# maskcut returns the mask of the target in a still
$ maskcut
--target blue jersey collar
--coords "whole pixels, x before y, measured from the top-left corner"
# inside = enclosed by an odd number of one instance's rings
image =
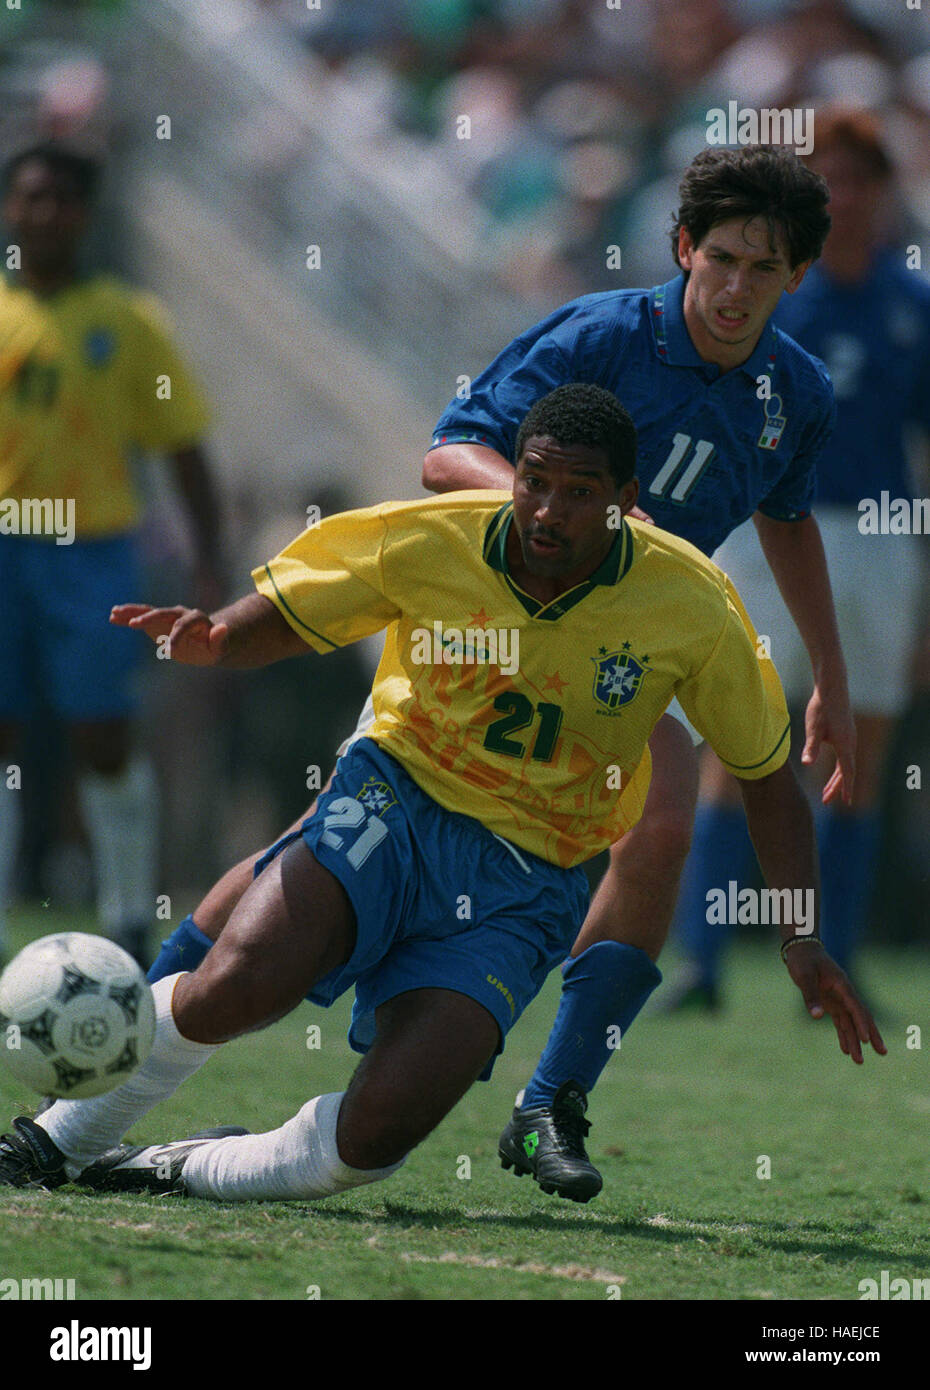
[[[660,359],[669,365],[706,369],[711,366],[699,354],[692,341],[684,320],[683,303],[686,282],[684,274],[680,274],[672,280],[651,290],[649,300],[655,350]],[[755,379],[764,374],[771,374],[774,369],[777,353],[777,334],[771,319],[763,331],[755,349],[740,369]]]

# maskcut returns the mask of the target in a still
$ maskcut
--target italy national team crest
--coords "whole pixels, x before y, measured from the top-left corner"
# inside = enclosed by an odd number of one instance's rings
[[[601,647],[599,656],[592,659],[596,667],[593,690],[594,697],[608,712],[613,713],[632,701],[639,692],[644,678],[649,669],[646,665],[647,657],[636,659],[631,652],[629,643],[624,643],[620,651],[609,653]]]
[[[772,450],[776,449],[787,422],[785,416],[781,413],[782,403],[781,397],[776,394],[763,401],[765,416],[765,422],[758,443],[758,447]]]
[[[397,804],[397,800],[390,786],[374,777],[370,777],[365,781],[357,795],[356,799],[371,813],[381,817],[392,806]]]

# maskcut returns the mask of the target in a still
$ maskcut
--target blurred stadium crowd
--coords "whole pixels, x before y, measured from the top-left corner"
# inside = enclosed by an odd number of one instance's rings
[[[667,243],[655,230],[666,225],[682,169],[705,140],[707,110],[735,98],[742,107],[816,107],[836,98],[853,99],[882,113],[889,146],[902,174],[904,223],[926,229],[930,217],[930,15],[879,0],[648,0],[621,6],[580,0],[359,0],[350,5],[326,3],[310,14],[294,0],[269,0],[268,6],[352,88],[373,134],[389,132],[431,147],[451,176],[462,179],[483,208],[500,278],[529,299],[559,300],[590,291],[658,282],[668,269]],[[621,270],[607,268],[605,248],[613,243],[622,249]],[[460,113],[470,114],[471,138],[462,140],[457,122]]]
[[[173,32],[171,57],[182,101],[172,153],[197,172],[198,190],[239,232],[238,206],[226,201],[234,181],[249,212],[295,226],[310,205],[322,216],[356,182],[369,190],[341,226],[361,225],[360,206],[384,238],[383,279],[376,282],[370,254],[344,257],[314,307],[334,334],[322,356],[338,359],[335,333],[363,346],[374,322],[385,325],[374,354],[410,409],[412,438],[428,443],[428,426],[454,392],[456,372],[480,370],[508,338],[563,300],[592,291],[653,284],[673,274],[667,235],[681,171],[706,141],[707,111],[736,99],[741,107],[819,107],[837,98],[873,109],[898,172],[896,200],[887,210],[889,238],[930,251],[930,11],[877,0],[511,0],[189,0],[182,8],[168,0],[48,0],[0,13],[0,155],[40,136],[63,140],[105,158],[110,171],[91,252],[164,296],[213,400],[218,475],[225,492],[232,587],[237,591],[268,540],[298,530],[303,505],[335,487],[342,506],[419,489],[419,457],[407,451],[388,482],[372,478],[367,495],[350,462],[370,441],[334,386],[319,385],[319,406],[290,427],[307,438],[299,480],[273,489],[258,455],[237,453],[243,392],[203,326],[208,313],[186,301],[173,248],[140,258],[135,224],[145,200],[121,174],[167,158],[151,141],[138,77],[147,71],[137,36],[153,23]],[[178,792],[166,822],[165,875],[203,881],[304,804],[304,766],[325,759],[353,721],[345,689],[365,690],[366,664],[355,657],[313,714],[310,678],[264,673],[249,693],[218,682],[211,706],[171,706],[159,679],[160,726],[204,729],[229,810],[226,823],[208,821],[215,793],[204,794],[198,821],[187,815],[189,797]],[[930,842],[930,788],[919,798],[894,787],[885,799],[886,848],[878,894],[884,939],[928,937],[925,853]],[[914,653],[914,698],[898,738],[930,777],[930,652]],[[251,73],[297,73],[302,83],[272,108],[237,84],[233,52]],[[403,351],[438,337],[434,378],[416,373]],[[452,263],[441,311],[420,286],[413,246],[438,283]],[[22,886],[35,892],[44,882],[36,820]],[[324,135],[331,155],[345,137],[346,165],[320,165],[310,133]],[[176,558],[163,521],[150,531],[150,554]],[[268,359],[267,402],[290,387],[286,372]],[[168,790],[185,779],[184,759],[166,755],[162,768]],[[392,211],[403,204],[410,211],[402,248]],[[422,317],[415,328],[400,320],[399,300]],[[298,467],[284,444],[276,453],[284,472]],[[493,300],[499,317],[485,330],[482,305]],[[230,842],[230,816],[253,820]],[[236,323],[216,315],[219,332],[235,339]],[[471,320],[472,338],[455,338],[457,321]],[[208,854],[192,857],[188,845],[208,838]],[[215,745],[214,710],[222,710],[222,743]],[[253,246],[275,241],[261,222]],[[325,112],[338,112],[337,130],[325,130]],[[217,96],[230,83],[230,112]]]
[[[306,74],[317,95],[348,94],[356,136],[362,135],[373,159],[395,158],[409,167],[412,186],[437,167],[474,198],[485,219],[478,239],[483,268],[531,302],[547,306],[579,293],[659,281],[668,269],[667,243],[655,231],[668,220],[681,170],[705,140],[707,111],[734,98],[743,107],[817,107],[833,99],[852,100],[881,113],[888,148],[901,173],[901,231],[930,229],[930,11],[873,0],[626,0],[366,0],[263,0],[230,6],[216,2],[217,33],[239,31],[247,19],[219,22],[227,10],[261,11],[321,62]],[[107,34],[132,21],[133,0],[61,0],[28,8],[49,17],[48,35],[56,33],[52,16],[83,14],[96,21],[84,33],[101,44],[99,67],[86,51],[43,72],[35,116],[48,132],[89,139],[104,149],[122,114],[107,108]],[[238,154],[273,173],[288,169],[284,135],[257,117]],[[605,247],[622,249],[622,265],[608,268]],[[15,102],[4,117],[6,144],[15,118]],[[8,90],[17,54],[6,52]],[[427,180],[418,191],[428,206],[433,189]],[[464,137],[458,118],[466,113],[471,127]],[[4,20],[15,38],[15,11]]]

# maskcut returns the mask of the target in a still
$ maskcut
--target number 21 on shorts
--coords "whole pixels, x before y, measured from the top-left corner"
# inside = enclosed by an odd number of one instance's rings
[[[337,829],[358,830],[367,820],[367,827],[346,852],[346,860],[356,871],[361,867],[378,844],[387,837],[389,829],[377,815],[368,815],[363,805],[355,798],[345,796],[334,799],[324,817],[324,829],[320,841],[335,850],[343,849],[345,838]]]

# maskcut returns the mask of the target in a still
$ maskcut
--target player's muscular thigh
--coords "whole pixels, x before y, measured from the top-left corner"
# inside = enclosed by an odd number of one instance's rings
[[[376,1012],[377,1033],[373,1046],[359,1065],[348,1088],[339,1113],[337,1144],[343,1161],[354,1167],[375,1169],[397,1161],[429,1135],[475,1081],[499,1044],[499,1027],[491,1014],[478,1002],[454,991],[437,988],[421,988],[401,994],[383,1004]]]
[[[194,910],[193,917],[198,929],[213,941],[218,939],[234,909],[253,881],[255,864],[265,852],[266,846],[245,858],[228,870],[212,887]],[[316,798],[304,813],[279,837],[299,829],[305,820],[314,814],[317,804]],[[334,771],[319,794],[321,796],[330,789]]]
[[[315,858],[302,840],[295,841],[276,857],[254,881],[231,916],[221,936],[196,971],[181,977],[172,1000],[175,1021],[183,1036],[202,1042],[220,1042],[262,1027],[289,1013],[305,996],[314,983],[349,960],[356,940],[355,913],[341,884]]]

